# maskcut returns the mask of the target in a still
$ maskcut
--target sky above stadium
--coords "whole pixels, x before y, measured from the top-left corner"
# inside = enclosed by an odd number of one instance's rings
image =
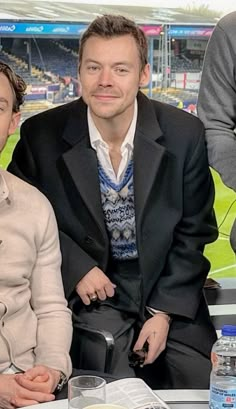
[[[0,19],[18,19],[49,20],[51,19],[61,21],[90,21],[98,15],[109,13],[115,10],[116,14],[120,10],[129,14],[138,21],[159,22],[170,22],[191,24],[196,21],[198,13],[193,13],[192,20],[186,20],[186,13],[170,9],[193,7],[206,6],[211,10],[215,10],[219,17],[236,10],[236,0],[138,0],[16,0],[4,1],[0,0]],[[205,16],[199,13],[199,18],[201,17],[202,21],[211,23],[215,23],[217,19],[207,14]],[[140,8],[142,5],[144,9]]]
[[[212,9],[221,11],[228,12],[236,10],[236,4],[235,0],[224,0],[226,1],[218,0],[214,0],[200,1],[194,0],[196,1],[176,0],[168,0],[168,2],[164,1],[162,2],[162,6],[167,5],[168,3],[168,7],[185,7],[188,5],[200,6],[201,5],[208,5],[210,9]]]
[[[236,11],[236,4],[235,0],[224,0],[226,1],[218,0],[186,0],[117,0],[87,0],[87,4],[95,4],[95,3],[103,5],[108,4],[112,5],[112,4],[116,5],[120,4],[121,5],[133,5],[134,1],[136,5],[140,6],[153,7],[182,7],[184,8],[189,5],[192,6],[208,5],[210,9],[221,11],[225,13],[232,11]],[[84,3],[84,0],[74,0],[74,2],[80,3]]]
[[[162,1],[160,2],[162,7],[166,6],[171,7],[184,7],[184,8],[189,5],[198,6],[204,5],[208,5],[210,9],[217,10],[225,12],[235,11],[236,9],[236,4],[235,0],[224,0],[226,1],[218,0],[209,0],[205,1],[199,0],[201,1],[195,0],[196,1],[176,0],[169,0],[167,1]]]

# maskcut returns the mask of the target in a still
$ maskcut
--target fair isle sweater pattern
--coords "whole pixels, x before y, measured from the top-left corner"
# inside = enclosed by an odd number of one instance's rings
[[[136,242],[136,226],[135,221],[134,198],[133,175],[133,161],[131,160],[128,165],[122,181],[118,184],[116,184],[110,180],[100,163],[98,165],[98,169],[100,184],[101,197],[104,216],[107,229],[110,240],[111,252],[113,259],[125,260],[138,258]]]

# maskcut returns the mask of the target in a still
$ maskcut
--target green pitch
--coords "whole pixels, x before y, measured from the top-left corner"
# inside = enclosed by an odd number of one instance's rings
[[[5,169],[9,163],[11,159],[13,150],[15,145],[17,142],[19,138],[19,130],[17,130],[15,134],[10,136],[8,139],[7,143],[2,154],[0,156],[0,166]]]
[[[211,262],[211,267],[210,276],[213,278],[236,277],[236,260],[235,255],[230,246],[229,239],[230,230],[236,216],[236,195],[234,191],[226,187],[223,184],[219,176],[216,172],[212,171],[216,190],[215,205],[214,205],[216,214],[219,231],[219,236],[216,242],[207,246],[205,252],[206,255]]]
[[[236,262],[235,255],[230,246],[229,239],[230,229],[233,223],[236,213],[236,196],[234,192],[224,186],[218,174],[212,171],[216,189],[215,208],[217,220],[220,232],[218,240],[214,243],[207,246],[205,250],[205,254],[211,262],[211,267],[210,276],[215,278],[236,276]],[[0,157],[0,167],[6,168],[11,159],[13,149],[19,138],[19,131],[8,139],[7,144],[3,153]]]

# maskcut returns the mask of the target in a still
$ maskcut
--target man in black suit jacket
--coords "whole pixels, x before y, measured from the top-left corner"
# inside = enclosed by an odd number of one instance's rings
[[[207,161],[203,126],[198,119],[173,107],[149,99],[138,90],[149,81],[149,66],[147,62],[147,43],[143,32],[131,21],[123,17],[107,15],[96,19],[85,32],[80,42],[79,69],[82,97],[78,100],[35,116],[24,123],[21,129],[21,138],[14,152],[10,170],[39,188],[49,199],[53,205],[59,226],[63,261],[62,270],[65,289],[68,299],[77,298],[79,302],[79,319],[84,322],[111,331],[115,339],[115,351],[112,365],[113,373],[120,376],[128,376],[134,373],[128,362],[128,354],[131,349],[139,353],[146,346],[144,366],[137,372],[148,380],[150,367],[156,371],[148,381],[151,386],[162,388],[208,388],[210,368],[210,349],[216,338],[202,290],[210,266],[203,254],[205,244],[213,241],[218,237],[213,209],[214,189]]]

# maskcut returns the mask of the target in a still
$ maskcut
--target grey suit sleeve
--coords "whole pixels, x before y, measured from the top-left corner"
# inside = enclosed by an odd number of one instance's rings
[[[229,187],[236,190],[236,140],[234,131],[236,119],[236,81],[235,74],[236,52],[236,13],[234,17],[235,20],[234,25],[232,24],[217,25],[212,35],[207,48],[204,63],[198,100],[198,114],[206,129],[206,134],[209,162],[212,167],[219,172],[224,183]]]

